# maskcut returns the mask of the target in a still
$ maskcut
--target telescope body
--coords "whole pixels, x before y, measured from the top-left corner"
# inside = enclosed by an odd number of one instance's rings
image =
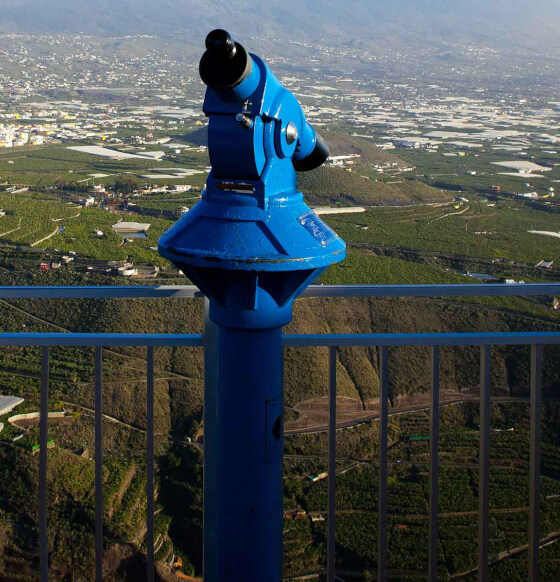
[[[328,155],[328,147],[308,122],[295,96],[283,86],[259,57],[248,53],[224,31],[218,30],[209,34],[199,70],[207,87],[203,110],[209,118],[208,145],[212,169],[200,201],[159,239],[159,253],[176,264],[210,301],[209,317],[217,327],[217,352],[205,372],[204,442],[204,582],[280,582],[282,577],[283,485],[282,462],[283,446],[283,362],[281,342],[282,327],[291,321],[293,300],[331,264],[344,260],[346,245],[305,203],[296,183],[296,171],[311,170],[323,163]]]

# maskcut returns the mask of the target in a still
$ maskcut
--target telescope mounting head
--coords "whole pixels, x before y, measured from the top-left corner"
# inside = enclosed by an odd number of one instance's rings
[[[216,29],[206,37],[206,50],[200,61],[200,76],[207,86],[203,109],[208,118],[208,149],[212,168],[200,201],[159,239],[159,252],[176,264],[210,299],[210,317],[221,325],[251,329],[264,329],[289,323],[293,299],[331,264],[345,259],[345,243],[306,205],[296,183],[296,172],[318,168],[329,156],[328,147],[307,121],[303,109],[294,95],[282,85],[259,56],[249,53],[224,30]]]
[[[206,51],[202,57],[199,68],[201,77],[207,86],[206,96],[203,109],[209,118],[209,134],[208,143],[212,169],[212,174],[208,183],[208,191],[213,187],[212,179],[235,181],[244,180],[254,183],[257,190],[266,190],[259,203],[264,206],[268,197],[297,191],[294,170],[305,171],[317,168],[326,160],[329,154],[328,146],[307,121],[303,109],[293,94],[283,86],[259,57],[249,53],[224,30],[216,29],[206,37]]]

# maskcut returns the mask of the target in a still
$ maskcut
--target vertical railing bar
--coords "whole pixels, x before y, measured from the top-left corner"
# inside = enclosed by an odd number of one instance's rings
[[[487,345],[481,347],[480,382],[480,423],[479,446],[479,488],[478,553],[478,581],[487,582],[489,574],[488,570],[489,544],[489,482],[490,460],[489,456],[490,440],[490,409],[491,405],[490,394],[491,352],[491,347]]]
[[[380,386],[379,409],[379,492],[378,515],[378,580],[383,581],[387,580],[387,501],[388,497],[387,488],[388,433],[388,406],[389,388],[388,365],[388,348],[384,345],[380,350]]]
[[[48,582],[48,549],[47,526],[47,454],[48,432],[48,409],[49,375],[49,347],[45,345],[42,349],[41,376],[40,413],[39,464],[39,534],[40,556],[40,578],[41,582]]]
[[[430,485],[429,508],[429,572],[428,579],[432,582],[437,582],[438,576],[438,499],[439,495],[438,478],[439,465],[438,458],[439,428],[439,405],[440,383],[440,347],[435,345],[432,349],[432,359],[431,380],[432,386],[430,416]]]
[[[146,545],[147,566],[146,578],[147,582],[154,582],[154,346],[148,346],[147,349],[147,471],[146,494],[147,498],[146,519],[147,524]]]
[[[328,452],[328,528],[327,551],[327,582],[335,582],[336,575],[335,570],[336,542],[335,534],[336,510],[336,381],[336,371],[337,349],[335,346],[329,348],[329,429]]]
[[[541,454],[541,418],[542,396],[542,346],[532,344],[531,352],[530,436],[530,473],[529,496],[529,562],[528,581],[533,582],[538,582],[539,559],[540,507],[540,476]]]
[[[103,515],[102,464],[103,459],[102,444],[102,347],[96,347],[95,350],[95,456],[95,562],[95,576],[96,582],[103,582]]]

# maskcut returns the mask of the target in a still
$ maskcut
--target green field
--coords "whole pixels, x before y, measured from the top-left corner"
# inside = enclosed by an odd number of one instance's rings
[[[541,260],[558,260],[560,256],[560,238],[529,233],[529,230],[560,232],[560,215],[534,209],[527,205],[511,201],[499,201],[494,208],[472,196],[471,202],[445,206],[418,206],[410,208],[373,208],[362,214],[326,216],[326,220],[344,240],[350,243],[370,243],[414,249],[520,262],[534,265]]]
[[[15,243],[33,245],[43,238],[57,231],[59,226],[63,226],[74,220],[74,217],[80,213],[81,208],[75,204],[66,204],[54,199],[31,194],[12,194],[0,193],[0,206],[7,214],[0,218],[0,238]]]
[[[95,208],[84,208],[75,204],[65,204],[52,195],[12,194],[0,193],[0,206],[7,214],[0,219],[1,239],[13,243],[33,245],[39,248],[57,249],[64,252],[72,251],[83,257],[105,260],[124,260],[128,258],[137,264],[150,264],[163,265],[167,264],[152,247],[156,247],[159,236],[170,227],[173,221],[151,217],[147,220],[140,216],[134,216],[123,219],[151,223],[147,239],[136,239],[126,244],[122,237],[116,234],[111,227],[124,217]],[[105,234],[99,238],[94,232],[99,229]],[[55,235],[42,242],[38,242],[51,235]],[[58,232],[59,227],[65,228],[63,232]]]
[[[353,173],[331,167],[299,181],[311,204],[348,205],[361,203],[369,207],[365,213],[330,215],[324,218],[350,246],[346,261],[327,270],[319,282],[326,284],[419,284],[476,282],[463,274],[469,268],[532,281],[549,280],[533,268],[540,259],[558,261],[559,239],[532,234],[528,230],[560,231],[560,216],[502,197],[493,207],[473,193],[470,202],[450,202],[451,196],[414,180],[412,174],[395,185],[364,178],[371,169],[363,166]],[[0,263],[1,284],[113,284],[122,280],[88,273],[72,264],[43,273],[37,264],[73,250],[81,260],[131,260],[136,264],[168,265],[152,247],[174,221],[145,215],[141,212],[173,211],[196,202],[200,191],[131,197],[139,213],[111,213],[102,209],[77,207],[76,181],[96,172],[112,174],[102,181],[110,185],[121,171],[133,179],[158,163],[133,160],[118,162],[69,151],[64,146],[14,150],[0,153],[0,175],[11,182],[38,185],[31,193],[0,193],[0,233],[4,248]],[[156,359],[157,521],[158,559],[180,554],[189,573],[201,571],[201,455],[186,438],[196,435],[202,421],[203,360],[201,350],[157,348]],[[69,411],[69,424],[48,428],[55,443],[49,497],[50,527],[57,532],[51,550],[52,575],[62,580],[74,575],[87,579],[93,554],[92,464],[79,451],[93,452],[93,353],[88,349],[52,348],[50,407]],[[539,298],[475,299],[461,300],[297,300],[289,333],[355,333],[483,331],[558,331],[558,312]],[[104,411],[124,424],[104,423],[105,539],[107,549],[124,553],[123,540],[133,540],[138,556],[142,549],[141,533],[145,519],[145,352],[141,349],[104,350]],[[158,300],[36,301],[0,301],[2,331],[37,331],[199,333],[202,329],[202,301]],[[442,580],[476,566],[478,479],[478,405],[442,407],[439,560]],[[411,441],[407,437],[428,435],[428,416],[422,412],[390,419],[389,568],[406,581],[426,579],[427,557],[429,440]],[[337,567],[363,580],[371,579],[377,563],[377,425],[375,421],[337,432]],[[309,475],[325,471],[326,433],[288,437],[284,493],[286,512],[305,511],[304,519],[285,519],[285,573],[289,575],[323,571],[326,560],[326,479],[312,484]],[[527,404],[493,406],[492,427],[506,430],[491,433],[491,556],[522,546],[527,538],[528,460]],[[9,572],[14,574],[36,549],[36,512],[28,500],[37,494],[37,460],[25,449],[10,444],[18,429],[7,425],[1,436],[0,476],[5,482],[18,472],[18,486],[6,491],[0,488],[0,542],[8,538]],[[319,349],[287,349],[286,354],[285,397],[288,420],[298,419],[300,403],[326,395],[327,352]],[[342,348],[338,352],[338,392],[366,410],[376,401],[380,382],[376,349]],[[0,392],[23,395],[27,400],[17,412],[38,409],[41,351],[35,348],[6,348],[0,356]],[[560,470],[556,406],[550,403],[544,413],[542,533],[556,531],[560,522]],[[395,402],[430,391],[429,354],[424,348],[391,349],[390,387]],[[492,387],[497,395],[526,392],[529,368],[528,350],[521,348],[494,348]],[[478,381],[478,352],[468,348],[442,349],[442,389],[457,392],[475,389]],[[491,567],[496,580],[516,581],[527,564],[523,550]],[[110,228],[120,219],[151,223],[147,238],[126,242]],[[558,350],[547,349],[542,379],[549,388],[559,385]],[[189,153],[161,164],[204,168],[206,158]],[[542,551],[542,576],[553,573],[559,550],[554,545]],[[393,160],[364,148],[365,164]],[[38,430],[32,427],[21,442],[34,445]],[[353,144],[341,139],[335,143],[342,153]],[[205,175],[183,180],[202,187]],[[24,534],[11,529],[11,523],[26,523]],[[41,189],[60,181],[71,188]],[[81,560],[74,573],[69,566]]]

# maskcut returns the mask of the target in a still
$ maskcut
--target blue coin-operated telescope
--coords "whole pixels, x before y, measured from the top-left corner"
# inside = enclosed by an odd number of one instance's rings
[[[199,73],[207,88],[203,109],[209,118],[208,143],[212,168],[202,200],[159,239],[159,252],[180,268],[210,299],[210,319],[219,326],[217,364],[214,380],[205,385],[204,439],[204,582],[280,582],[282,573],[283,489],[282,461],[283,443],[283,394],[281,328],[292,320],[292,301],[331,264],[344,260],[346,244],[306,205],[296,183],[296,172],[316,169],[327,159],[330,150],[308,122],[296,97],[283,86],[258,56],[249,53],[224,30],[215,30],[208,35]]]

